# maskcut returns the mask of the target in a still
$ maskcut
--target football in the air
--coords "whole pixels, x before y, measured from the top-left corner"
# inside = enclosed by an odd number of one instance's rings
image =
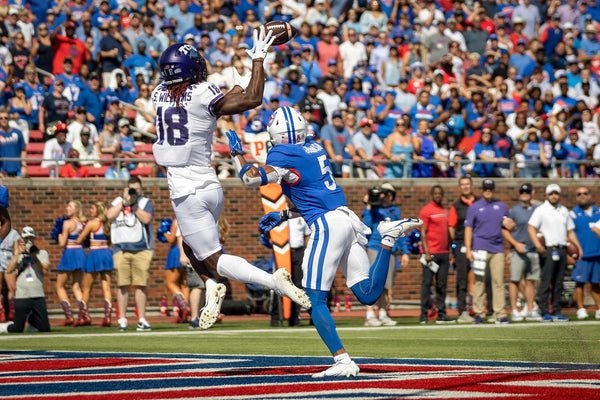
[[[569,240],[567,242],[567,255],[575,259],[579,259],[579,252],[577,246],[575,246],[575,244]]]
[[[537,237],[542,247],[545,247],[545,238],[541,232],[538,232],[537,235]]]
[[[275,38],[273,45],[280,45],[286,43],[296,36],[297,32],[297,29],[287,22],[279,21],[271,21],[264,24],[265,30],[265,34],[272,30],[272,34]]]

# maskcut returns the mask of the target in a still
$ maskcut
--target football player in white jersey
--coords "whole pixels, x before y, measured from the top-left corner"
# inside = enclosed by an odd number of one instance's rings
[[[312,305],[308,311],[319,334],[334,357],[335,364],[326,370],[313,375],[314,379],[332,376],[356,376],[360,369],[351,359],[344,348],[336,331],[335,323],[326,304],[326,299],[339,265],[346,279],[347,285],[362,304],[373,305],[382,294],[388,273],[391,251],[397,238],[405,235],[424,223],[418,219],[406,219],[398,221],[380,222],[377,229],[381,235],[381,247],[375,261],[371,266],[364,246],[371,231],[347,206],[342,188],[336,184],[327,154],[321,144],[306,138],[306,121],[300,112],[290,107],[280,107],[273,114],[267,128],[272,146],[267,156],[266,165],[254,166],[245,161],[240,140],[233,130],[227,132],[231,152],[241,179],[247,186],[256,187],[273,182],[280,183],[283,192],[294,205],[296,210],[269,213],[262,218],[259,225],[262,231],[269,231],[291,217],[302,216],[311,229],[311,235],[305,250],[302,267],[303,273],[303,285]]]
[[[254,31],[254,46],[247,51],[252,60],[252,75],[247,87],[236,86],[224,95],[217,86],[206,81],[206,62],[193,46],[181,43],[170,46],[162,54],[159,62],[163,80],[152,93],[152,100],[156,113],[155,121],[157,138],[153,146],[153,153],[158,164],[167,167],[167,177],[171,200],[184,242],[184,249],[194,268],[206,283],[206,303],[200,315],[199,325],[203,330],[212,326],[218,317],[226,289],[214,279],[215,273],[241,282],[261,285],[272,289],[309,309],[310,302],[304,291],[294,286],[286,269],[280,269],[271,275],[253,266],[243,258],[223,253],[219,239],[218,220],[223,208],[223,189],[211,164],[212,138],[219,116],[237,114],[259,106],[262,102],[265,77],[263,62],[274,39],[270,30],[265,36],[265,28]]]

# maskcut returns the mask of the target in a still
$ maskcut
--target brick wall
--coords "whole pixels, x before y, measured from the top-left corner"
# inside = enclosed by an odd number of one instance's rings
[[[55,269],[60,259],[61,250],[50,236],[56,218],[65,215],[64,208],[69,199],[77,199],[86,204],[93,200],[99,200],[109,203],[122,192],[125,182],[96,179],[3,179],[0,183],[8,187],[10,192],[10,211],[14,228],[20,231],[26,224],[34,227],[38,236],[37,245],[49,251],[53,269],[46,277],[46,290],[49,310],[59,308],[55,290],[56,274]],[[244,187],[237,179],[230,179],[223,182],[226,199],[224,213],[231,223],[230,237],[226,245],[226,252],[244,257],[251,262],[259,258],[270,258],[269,251],[262,246],[258,240],[257,223],[262,214],[259,190]],[[417,216],[419,211],[430,199],[430,190],[433,185],[440,184],[445,188],[445,203],[448,208],[458,195],[456,179],[442,179],[414,180],[391,180],[398,190],[396,201],[404,217]],[[416,256],[412,256],[409,267],[397,274],[393,296],[394,300],[419,300],[421,269]],[[164,265],[168,248],[168,244],[157,242],[149,285],[149,307],[157,307],[163,295],[169,297],[164,281]],[[155,209],[154,233],[163,218],[172,218],[173,214],[168,196],[168,191],[165,179],[144,179],[143,184],[146,196],[153,200]],[[362,199],[367,190],[381,182],[364,180],[339,180],[339,184],[344,188],[349,207],[360,215],[363,208]],[[579,184],[589,186],[595,199],[600,198],[600,180],[559,180],[563,193],[562,203],[572,208],[575,204],[575,190]],[[504,180],[496,179],[496,195],[510,207],[518,201],[518,188],[522,180]],[[94,286],[90,303],[91,308],[101,307],[102,302],[100,287],[98,283]],[[537,193],[534,197],[543,201],[545,186],[548,180],[530,180]],[[235,299],[245,298],[244,285],[232,281],[233,295]],[[448,297],[455,297],[455,284],[454,275],[450,275],[448,285]],[[346,290],[343,279],[339,273],[335,285],[341,290]],[[481,180],[475,180],[476,188]]]

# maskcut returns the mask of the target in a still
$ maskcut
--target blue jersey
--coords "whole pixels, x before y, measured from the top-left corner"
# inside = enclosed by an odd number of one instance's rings
[[[309,226],[323,214],[346,205],[345,197],[342,188],[336,184],[328,157],[322,145],[317,142],[310,141],[303,145],[281,144],[274,147],[269,151],[267,158],[267,165],[291,170],[299,176],[298,180],[292,183],[282,182],[282,191],[293,203]]]

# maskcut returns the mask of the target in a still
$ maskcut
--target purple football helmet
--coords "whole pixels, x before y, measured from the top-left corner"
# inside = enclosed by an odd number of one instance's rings
[[[187,81],[197,82],[198,81],[205,81],[207,77],[206,61],[193,46],[187,44],[180,43],[169,46],[162,54],[159,61],[159,65],[165,85],[172,85]]]

